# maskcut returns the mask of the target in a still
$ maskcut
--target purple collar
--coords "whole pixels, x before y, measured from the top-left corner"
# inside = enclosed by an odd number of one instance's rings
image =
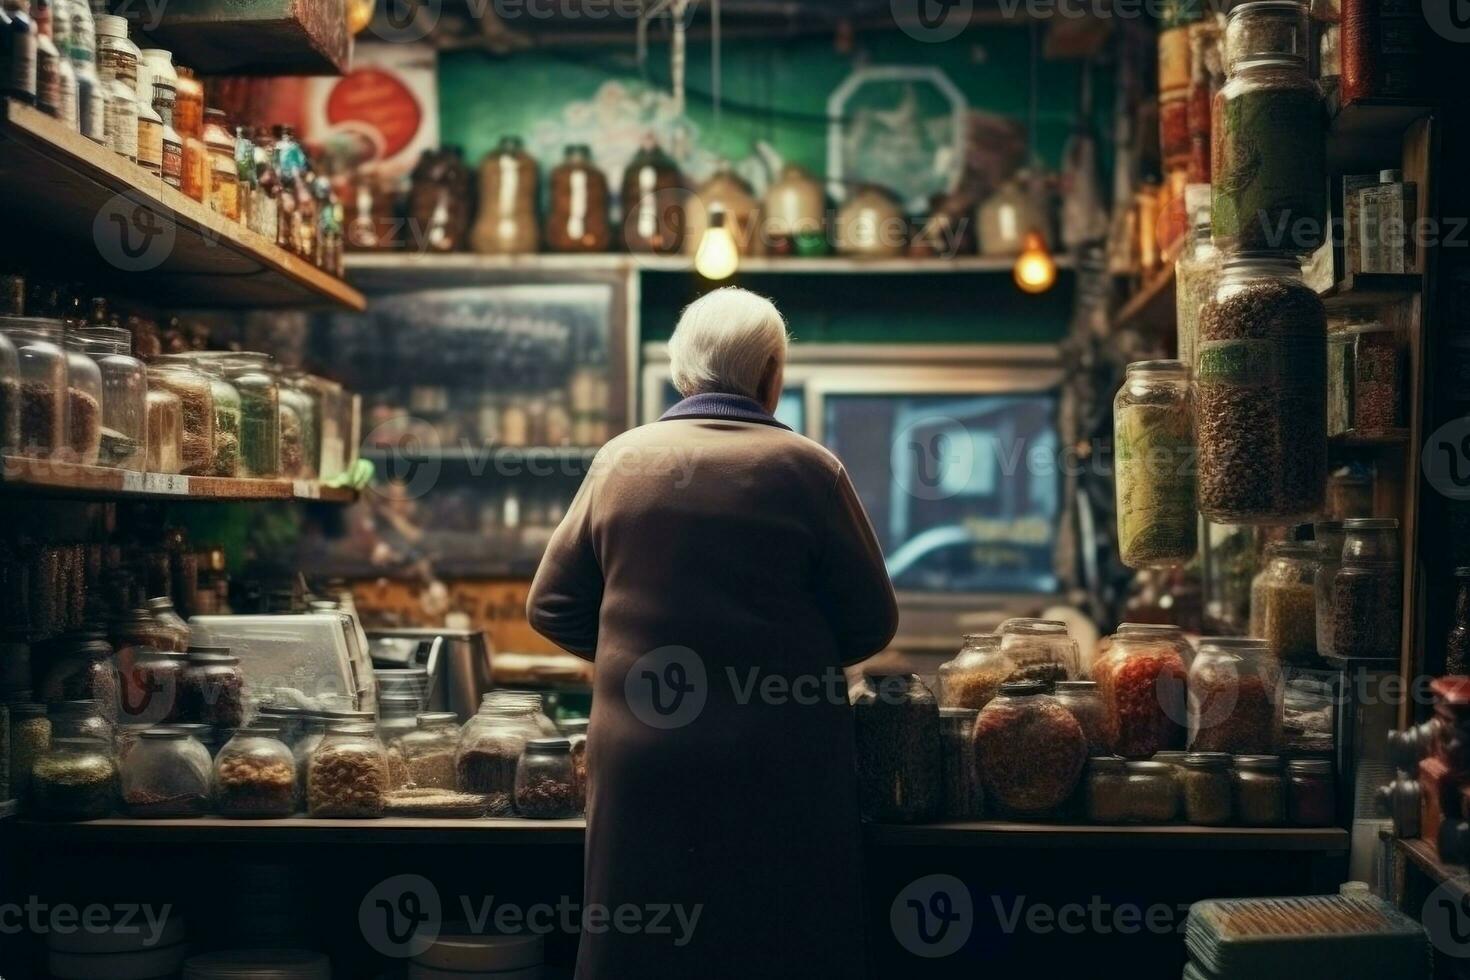
[[[660,417],[659,421],[675,419],[699,418],[751,422],[773,426],[791,431],[789,427],[775,418],[756,400],[739,394],[710,392],[698,394],[685,398],[671,407]]]

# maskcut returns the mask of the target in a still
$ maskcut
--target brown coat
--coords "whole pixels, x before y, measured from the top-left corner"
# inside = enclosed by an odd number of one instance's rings
[[[733,419],[722,417],[667,418],[624,434],[605,446],[551,541],[527,603],[532,626],[565,649],[596,661],[594,703],[588,739],[590,778],[585,893],[586,908],[636,905],[650,922],[655,904],[677,904],[698,920],[689,936],[675,923],[672,936],[630,929],[583,930],[577,970],[579,980],[850,978],[863,976],[859,832],[854,776],[853,725],[840,669],[886,647],[897,627],[896,605],[878,544],[846,472],[832,453],[757,412]]]

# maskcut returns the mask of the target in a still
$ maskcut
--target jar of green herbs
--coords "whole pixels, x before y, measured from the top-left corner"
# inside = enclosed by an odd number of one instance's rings
[[[1114,403],[1114,428],[1116,463],[1116,494],[1119,550],[1123,563],[1133,568],[1183,564],[1196,553],[1198,524],[1195,505],[1194,418],[1188,368],[1177,360],[1154,360],[1131,363]]]

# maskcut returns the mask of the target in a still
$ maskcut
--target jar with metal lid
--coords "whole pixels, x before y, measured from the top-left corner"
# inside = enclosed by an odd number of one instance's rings
[[[150,389],[169,391],[178,397],[181,403],[182,419],[181,472],[190,475],[211,475],[215,467],[214,408],[210,378],[185,361],[155,362],[147,368]]]
[[[1079,723],[1087,740],[1089,757],[1111,754],[1107,733],[1106,708],[1097,682],[1089,680],[1059,681],[1054,687],[1053,695],[1059,703],[1068,710]]]
[[[86,465],[96,465],[99,457],[104,399],[103,382],[99,365],[87,354],[81,341],[74,331],[68,330],[63,334],[67,360],[68,389],[66,403],[68,460]]]
[[[239,728],[244,725],[247,717],[244,693],[244,676],[239,659],[227,647],[191,646],[188,651],[188,660],[182,681],[182,716],[196,722],[217,727]]]
[[[1123,823],[1128,817],[1128,776],[1126,760],[1110,756],[1094,756],[1088,760],[1085,779],[1085,806],[1088,820],[1094,823],[1105,824]]]
[[[1254,0],[1234,6],[1228,13],[1225,32],[1226,70],[1233,71],[1243,62],[1267,56],[1289,56],[1305,62],[1309,55],[1311,36],[1308,25],[1308,6],[1299,0]]]
[[[218,359],[227,379],[235,386],[241,402],[240,453],[240,476],[256,478],[276,478],[281,473],[279,390],[275,372],[270,369],[270,356],[262,354],[228,354]]]
[[[205,202],[211,210],[232,221],[240,221],[240,192],[235,156],[235,141],[229,130],[224,111],[216,108],[205,108],[203,139],[207,152],[208,190]]]
[[[98,462],[102,465],[137,471],[142,470],[146,462],[147,420],[147,373],[142,361],[132,355],[131,333],[120,327],[94,326],[77,331],[68,337],[97,364],[101,382],[101,413]]]
[[[116,153],[134,161],[138,159],[139,104],[137,97],[138,70],[141,53],[128,37],[128,24],[125,17],[98,13],[94,18],[97,38],[97,70],[104,87],[106,144]]]
[[[18,399],[19,435],[18,454],[38,458],[48,458],[68,445],[67,417],[68,363],[63,344],[61,321],[29,317],[0,316],[0,333],[4,333],[16,350],[19,382]]]
[[[1233,786],[1236,815],[1241,823],[1248,826],[1279,826],[1285,822],[1285,789],[1282,774],[1282,762],[1280,757],[1272,755],[1237,755],[1234,760]]]
[[[920,822],[932,818],[941,805],[940,730],[937,699],[915,674],[876,674],[865,676],[863,687],[853,706],[856,727],[859,803],[863,818],[880,822]]]
[[[524,701],[506,697],[508,692],[492,691],[483,696],[481,706],[476,715],[463,726],[457,750],[456,763],[460,788],[467,792],[483,794],[500,793],[513,794],[516,766],[527,741],[542,734],[535,720],[535,708]]]
[[[1208,209],[1203,209],[1195,217],[1191,236],[1182,248],[1175,265],[1176,295],[1176,330],[1178,359],[1188,371],[1194,371],[1198,338],[1198,327],[1200,312],[1206,300],[1213,296],[1221,269],[1221,255],[1213,242],[1211,222]]]
[[[1077,720],[1047,692],[1047,685],[1040,680],[1006,681],[995,698],[981,710],[974,729],[976,754],[987,796],[1000,813],[1020,817],[1038,817],[1055,811],[1070,797],[1080,777],[1086,758],[1086,738]]]
[[[547,245],[552,252],[602,252],[608,249],[611,237],[608,216],[608,184],[604,173],[593,163],[590,147],[584,144],[575,144],[565,147],[563,162],[553,169],[550,176],[551,192],[551,206],[546,229]]]
[[[262,726],[274,728],[283,742],[293,750],[304,734],[307,719],[310,713],[307,709],[285,701],[277,702],[268,696],[259,703],[256,713],[256,719]],[[330,718],[328,728],[333,723],[348,723],[346,719]],[[361,723],[371,723],[371,715],[367,721]],[[358,723],[354,718],[349,723]]]
[[[1287,819],[1290,824],[1305,827],[1334,825],[1337,821],[1337,805],[1332,764],[1330,760],[1302,758],[1289,761],[1286,766],[1287,780]]]
[[[1321,546],[1315,542],[1281,541],[1267,545],[1265,565],[1252,582],[1250,634],[1265,639],[1271,654],[1284,663],[1310,663],[1316,655],[1316,577],[1321,565]]]
[[[1229,823],[1233,814],[1231,772],[1232,757],[1227,753],[1201,753],[1186,754],[1179,775],[1179,780],[1182,793],[1184,818],[1189,824],[1215,826]]]
[[[378,709],[377,732],[386,749],[389,769],[389,783],[394,788],[399,788],[406,784],[407,774],[399,740],[404,735],[415,730],[417,726],[417,715],[422,707],[417,695],[383,695],[378,698]]]
[[[386,751],[373,725],[346,724],[330,726],[308,762],[307,787],[308,816],[326,818],[374,818],[382,815],[390,788]]]
[[[487,254],[507,254],[530,253],[538,250],[540,237],[536,213],[538,190],[537,163],[525,150],[523,141],[517,136],[503,136],[496,148],[482,160],[479,172],[479,211],[471,233],[471,242],[475,251]]]
[[[159,725],[184,720],[182,712],[184,673],[188,663],[187,653],[146,648],[136,648],[130,661],[122,670],[123,693],[120,717],[131,722],[148,722]]]
[[[1232,754],[1262,754],[1271,752],[1280,743],[1284,704],[1284,680],[1279,663],[1271,654],[1268,644],[1263,639],[1236,637],[1209,637],[1202,639],[1188,675],[1188,748],[1195,752],[1228,752]]]
[[[579,815],[570,741],[562,736],[530,739],[518,763],[514,787],[514,803],[517,815],[530,819],[564,819]]]
[[[1279,255],[1237,254],[1226,259],[1216,292],[1201,312],[1195,390],[1199,511],[1214,523],[1284,525],[1316,516],[1322,507],[1327,465],[1325,421],[1325,315],[1320,298],[1303,284],[1297,260]]]
[[[20,398],[21,387],[19,359],[15,345],[4,333],[0,331],[0,453],[9,455],[18,453],[21,442],[21,421]]]
[[[221,816],[246,818],[290,816],[296,809],[297,791],[296,768],[290,749],[279,738],[279,730],[267,726],[238,729],[216,754],[213,767],[213,793],[217,810]]]
[[[1015,667],[1000,652],[1001,636],[994,634],[967,634],[963,637],[961,649],[954,658],[939,667],[937,676],[938,702],[940,707],[956,707],[981,708],[994,696],[1000,684],[1009,678]]]
[[[1133,568],[1179,565],[1193,558],[1197,549],[1198,516],[1195,505],[1194,415],[1188,368],[1178,360],[1156,360],[1129,363],[1125,380],[1114,400],[1115,479],[1119,554],[1124,564]]]
[[[224,477],[237,477],[241,475],[240,445],[242,418],[242,404],[240,394],[226,376],[222,359],[199,352],[189,354],[167,355],[160,359],[166,363],[187,363],[209,380],[214,418],[214,469],[212,475]]]
[[[47,707],[53,734],[56,738],[71,738],[82,737],[102,739],[111,744],[115,735],[116,717],[105,714],[106,706],[97,700],[89,699],[79,699],[49,703]]]
[[[1156,824],[1168,823],[1177,819],[1180,806],[1180,791],[1174,767],[1166,763],[1150,761],[1129,761],[1127,767],[1128,819],[1133,822]]]
[[[80,631],[58,637],[51,654],[50,662],[39,688],[40,698],[48,703],[83,700],[97,702],[104,717],[116,718],[119,710],[120,690],[113,649],[102,632]]]
[[[209,165],[208,150],[203,140],[204,93],[202,84],[195,76],[193,70],[181,66],[176,68],[176,84],[174,124],[181,140],[182,152],[181,189],[191,198],[202,203],[207,199],[209,186]]]
[[[1369,436],[1394,430],[1404,426],[1406,341],[1404,333],[1397,328],[1370,321],[1349,324],[1329,335],[1328,407],[1329,435],[1352,433]]]
[[[182,400],[172,392],[150,387],[145,398],[146,418],[146,439],[145,468],[147,472],[165,474],[179,474],[182,466],[183,416]]]
[[[141,733],[137,744],[120,766],[120,781],[123,806],[129,816],[144,818],[197,816],[209,812],[211,797],[212,760],[206,748],[195,738],[185,732],[166,728],[149,728]]]
[[[1130,758],[1149,758],[1159,751],[1177,748],[1183,741],[1186,719],[1186,667],[1176,639],[1126,624],[1113,638],[1109,647],[1093,666],[1092,672],[1104,710],[1105,735],[1109,753]]]
[[[1333,657],[1333,604],[1336,573],[1341,567],[1341,556],[1345,541],[1345,531],[1343,522],[1339,520],[1314,522],[1313,526],[1314,540],[1318,546],[1318,562],[1314,582],[1315,608],[1314,612],[1316,648],[1319,656]]]
[[[90,820],[107,816],[115,809],[117,797],[117,773],[109,740],[92,737],[59,737],[52,741],[49,749],[38,758],[31,770],[30,783],[31,812],[45,820]]]
[[[182,171],[183,167],[181,138],[174,124],[177,78],[172,62],[171,52],[161,49],[151,48],[141,50],[140,83],[147,79],[147,91],[139,91],[139,101],[148,101],[160,120],[160,171],[164,181],[172,187],[182,187]]]
[[[459,739],[458,717],[452,712],[430,712],[417,714],[415,729],[403,734],[397,741],[404,771],[403,786],[409,788],[426,788],[452,790],[458,789],[456,758]]]
[[[1070,637],[1065,623],[1056,620],[1022,619],[1011,623],[1001,639],[1000,652],[1014,666],[1008,680],[1038,680],[1050,685],[1062,680],[1080,678],[1080,654],[1076,642]]]
[[[942,784],[940,817],[947,820],[973,820],[982,818],[984,809],[984,792],[976,762],[972,730],[979,710],[965,707],[939,707],[940,729],[941,780]]]

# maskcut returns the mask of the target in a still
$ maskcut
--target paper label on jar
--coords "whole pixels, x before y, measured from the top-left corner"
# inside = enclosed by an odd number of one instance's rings
[[[175,187],[182,187],[182,145],[178,140],[163,139],[161,143],[161,170],[164,181]]]
[[[163,152],[162,141],[162,123],[139,116],[138,124],[137,160],[140,166],[154,173],[161,173]]]
[[[570,211],[566,230],[569,238],[579,239],[586,233],[587,181],[586,173],[579,170],[570,174]]]
[[[98,71],[104,82],[116,79],[122,80],[131,88],[136,89],[138,64],[136,57],[127,51],[111,45],[104,45],[100,50],[98,56]]]
[[[105,125],[107,145],[115,152],[131,160],[136,160],[138,153],[138,123],[132,101],[114,98],[107,101]]]
[[[1275,384],[1279,379],[1279,370],[1283,355],[1282,346],[1273,340],[1251,339],[1202,341],[1198,344],[1196,374],[1198,384],[1214,383],[1250,387],[1262,387]]]

